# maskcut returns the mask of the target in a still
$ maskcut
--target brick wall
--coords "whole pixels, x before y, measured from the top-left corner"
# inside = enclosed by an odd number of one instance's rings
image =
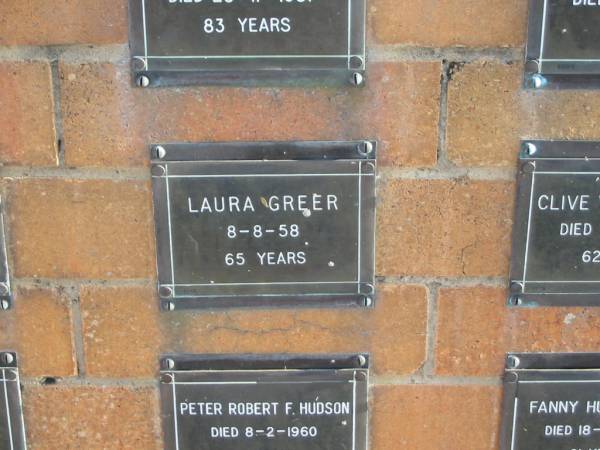
[[[30,449],[161,449],[157,385],[157,356],[163,352],[371,352],[373,359],[371,426],[372,450],[497,449],[503,359],[506,351],[582,351],[598,349],[600,311],[581,308],[509,310],[505,306],[517,151],[520,138],[600,138],[600,94],[593,92],[526,92],[521,89],[522,57],[526,24],[526,0],[369,0],[369,72],[367,88],[252,89],[230,88],[137,89],[130,86],[127,39],[127,6],[125,0],[4,0],[0,8],[0,191],[6,199],[9,254],[16,293],[15,309],[0,313],[0,347],[19,351]],[[153,141],[208,140],[350,139],[376,136],[381,143],[377,271],[381,299],[374,310],[180,312],[160,314],[155,293],[153,225],[147,145]]]

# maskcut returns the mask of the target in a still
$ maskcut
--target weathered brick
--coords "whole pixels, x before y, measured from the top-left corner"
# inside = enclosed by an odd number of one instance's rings
[[[159,307],[153,288],[111,288],[85,287],[81,293],[81,303],[83,319],[83,328],[87,374],[94,376],[131,378],[141,376],[152,376],[157,372],[159,351],[162,336],[159,326]]]
[[[109,449],[162,449],[158,420],[159,414],[157,402],[157,394],[153,388],[136,389],[123,387],[67,386],[40,387],[28,385],[24,391],[24,411],[27,421],[28,448],[33,449],[55,450],[74,449],[98,450]]]
[[[369,137],[378,138],[381,143],[381,162],[390,165],[429,166],[435,164],[437,156],[437,123],[439,114],[440,64],[435,62],[403,62],[399,63],[375,63],[370,66],[368,86],[364,88],[291,88],[281,89],[207,88],[160,89],[143,90],[131,86],[129,66],[104,64],[61,64],[61,85],[66,162],[74,166],[139,166],[148,163],[147,147],[151,142],[172,141],[360,139]]]
[[[146,278],[154,274],[154,262],[151,201],[149,183],[127,181],[44,179],[25,179],[13,183],[9,189],[9,219],[11,230],[11,249],[15,264],[14,273],[19,277],[94,278],[104,279],[121,278]]]
[[[471,166],[516,166],[520,138],[559,139],[600,139],[600,97],[593,91],[570,90],[558,91],[535,91],[522,89],[523,67],[519,64],[503,64],[488,62],[469,63],[456,71],[449,86],[447,139],[449,158],[457,164]]]
[[[390,180],[379,190],[380,203],[378,215],[378,261],[377,272],[382,275],[456,276],[496,276],[507,274],[510,251],[512,215],[514,197],[512,184],[504,182],[473,181],[461,180]]]
[[[54,290],[46,289],[32,289],[18,288],[15,294],[14,308],[1,314],[0,321],[0,348],[18,351],[19,363],[22,375],[28,377],[38,377],[47,376],[60,377],[76,375],[76,371],[71,324],[70,308],[68,304],[68,299]]]
[[[49,64],[44,62],[0,62],[0,164],[45,165],[57,165],[57,149],[54,122],[54,110],[51,80],[51,72]]]
[[[194,313],[188,312],[160,313],[151,288],[85,288],[82,298],[87,365],[88,373],[97,376],[153,376],[156,372],[158,356],[161,352],[224,353],[280,353],[369,352],[373,355],[374,369],[377,373],[411,374],[420,368],[425,359],[427,304],[425,287],[417,286],[381,286],[377,308],[370,310],[261,310]],[[163,338],[160,343],[161,329]]]
[[[413,385],[411,386],[380,386],[373,390],[374,402],[371,427],[373,440],[373,448],[380,450],[414,449],[425,450],[454,450],[458,449],[481,450],[497,450],[501,402],[500,397],[500,389],[496,387],[477,386]]]
[[[521,308],[512,309],[505,306],[508,292],[500,288],[475,287],[469,288],[441,289],[439,299],[438,326],[436,360],[436,373],[440,375],[463,376],[496,376],[502,373],[506,353],[511,351],[524,352],[563,352],[596,351],[600,340],[600,312],[592,308],[539,308],[535,309]]]
[[[127,43],[127,5],[126,0],[55,0],[51,1],[39,0],[20,1],[16,0],[3,0],[2,5],[2,14],[0,14],[0,46],[25,45],[99,44]]]
[[[506,0],[499,2],[488,2],[477,0],[372,0],[370,9],[371,15],[371,32],[377,42],[384,44],[412,45],[440,47],[455,46],[482,47],[519,47],[524,45],[527,19],[527,0]]]

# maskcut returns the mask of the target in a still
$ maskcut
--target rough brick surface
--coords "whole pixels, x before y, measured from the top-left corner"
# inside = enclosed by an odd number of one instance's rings
[[[413,386],[383,386],[373,389],[374,403],[374,411],[371,427],[373,439],[373,449],[380,450],[414,449],[425,450],[454,450],[458,449],[481,450],[497,450],[497,445],[501,402],[499,389],[495,387],[479,386],[437,386],[415,385]]]
[[[1,313],[0,322],[0,348],[18,351],[20,373],[26,377],[39,377],[46,376],[59,377],[76,375],[76,368],[71,327],[70,310],[68,299],[54,290],[42,289],[27,289],[21,288],[16,291],[13,310]]]
[[[527,0],[506,0],[499,2],[489,2],[477,0],[372,0],[370,4],[372,34],[378,43],[390,44],[442,47],[453,46],[486,47],[519,47],[524,44],[527,18]]]
[[[436,373],[440,375],[463,376],[499,376],[502,372],[506,353],[511,351],[522,352],[558,352],[597,351],[598,343],[597,331],[600,324],[600,312],[589,308],[550,308],[528,309],[522,308],[510,309],[505,306],[508,293],[504,289],[478,287],[458,289],[444,289],[440,290],[436,360]]]
[[[127,42],[127,0],[54,0],[50,1],[40,0],[21,1],[17,0],[3,0],[0,18],[0,46],[30,45],[91,44],[102,44],[123,43]]]
[[[497,276],[507,274],[510,251],[512,214],[514,199],[513,187],[510,183],[460,180],[394,180],[386,183],[379,192],[380,201],[378,231],[378,273],[382,275],[457,276]]]
[[[21,277],[90,278],[149,278],[154,272],[154,261],[150,188],[148,183],[87,180],[33,179],[15,182],[9,189],[9,220],[12,234],[11,251],[15,261],[15,275]]]
[[[87,373],[93,376],[112,377],[123,377],[152,376],[156,374],[158,366],[158,358],[162,334],[159,327],[159,307],[154,288],[97,288],[91,287],[82,289],[81,300]],[[122,355],[116,358],[116,354]]]
[[[301,353],[344,352],[370,352],[373,356],[374,368],[377,373],[411,374],[424,363],[427,308],[426,289],[418,286],[383,286],[380,290],[381,295],[376,308],[372,310],[311,310],[291,311],[287,310],[233,311],[206,313],[177,312],[168,314],[160,313],[151,288],[92,288],[83,290],[82,300],[87,368],[91,376],[152,376],[156,373],[158,356],[162,352],[233,353],[286,353],[291,351]],[[160,342],[161,328],[164,344]],[[124,357],[115,359],[117,353]]]
[[[515,166],[521,138],[553,139],[600,139],[600,97],[593,91],[568,90],[564,91],[551,90],[542,92],[522,89],[523,67],[518,64],[503,64],[487,62],[478,62],[465,65],[455,72],[449,86],[448,103],[448,126],[447,133],[449,159],[460,165],[473,166]]]
[[[160,432],[157,424],[159,415],[156,393],[152,388],[135,389],[120,387],[77,386],[73,387],[45,387],[27,386],[24,392],[24,414],[33,420],[27,421],[28,448],[35,450],[68,450],[81,449],[92,450],[115,449],[139,449],[150,450],[163,448],[159,440]]]
[[[54,122],[54,111],[50,65],[45,62],[0,62],[0,164],[43,165],[57,165],[57,149]],[[0,31],[2,20],[0,17]]]
[[[377,138],[381,141],[381,162],[390,165],[430,166],[435,164],[437,156],[437,123],[439,115],[440,64],[432,62],[372,64],[369,71],[369,82],[366,88],[262,89],[219,88],[159,89],[144,90],[130,86],[129,67],[105,64],[61,65],[61,81],[66,162],[75,166],[137,166],[147,164],[149,143],[164,141],[275,140],[321,140]]]

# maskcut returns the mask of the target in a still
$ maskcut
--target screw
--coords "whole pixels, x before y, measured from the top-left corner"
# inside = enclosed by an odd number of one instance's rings
[[[137,85],[140,87],[144,88],[149,86],[150,85],[150,81],[149,77],[145,75],[142,75],[137,78]]]
[[[161,377],[161,382],[164,384],[169,384],[173,382],[173,378],[172,374],[163,374]]]
[[[160,165],[153,165],[151,169],[151,175],[157,177],[161,177],[165,175],[166,171],[164,166]]]
[[[539,89],[546,86],[547,82],[546,78],[539,74],[533,74],[531,78],[532,85],[535,89]]]
[[[8,295],[9,293],[9,288],[7,283],[0,283],[0,296]]]
[[[163,309],[166,311],[174,311],[175,309],[175,305],[173,302],[169,301],[165,301],[164,303],[163,301]]]
[[[361,86],[364,82],[364,78],[362,74],[358,72],[355,72],[352,77],[352,81],[355,86]]]
[[[163,159],[166,155],[166,150],[163,146],[157,145],[159,146],[155,146],[154,149],[155,157],[159,159]]]
[[[359,366],[363,367],[365,366],[367,362],[367,358],[363,355],[359,355],[357,359],[358,361]]]
[[[353,56],[350,60],[350,67],[354,69],[359,69],[363,67],[364,62],[362,57],[357,56]]]
[[[364,299],[364,306],[367,307],[371,307],[373,303],[373,299],[370,297],[369,296],[365,296]]]
[[[512,355],[509,355],[507,358],[507,364],[508,368],[512,368],[513,369],[519,367],[520,363],[520,359],[516,356]]]
[[[159,289],[159,294],[161,298],[171,298],[173,294],[173,292],[171,288],[167,286],[160,286]]]
[[[370,154],[373,151],[374,147],[372,142],[368,141],[365,141],[358,145],[358,151],[361,155],[366,156]]]
[[[175,368],[175,362],[174,360],[170,358],[166,358],[164,361],[164,364],[165,368],[171,370]]]
[[[525,144],[525,150],[527,155],[531,156],[537,153],[538,149],[536,145],[530,142]]]
[[[510,304],[514,306],[518,306],[521,305],[522,301],[521,297],[517,296],[512,296],[510,299]]]
[[[530,162],[525,163],[522,167],[523,172],[528,173],[532,173],[534,172],[536,167],[535,163],[530,161]]]
[[[8,310],[10,307],[10,302],[7,300],[4,300],[0,301],[0,308],[3,310]]]
[[[4,353],[2,357],[3,362],[10,365],[11,364],[14,362],[14,355],[10,353]]]

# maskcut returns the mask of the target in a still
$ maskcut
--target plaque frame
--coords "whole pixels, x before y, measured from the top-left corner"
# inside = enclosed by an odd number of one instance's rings
[[[373,307],[376,299],[375,278],[376,164],[377,141],[366,140],[359,141],[222,142],[218,143],[178,143],[153,145],[150,149],[154,211],[156,231],[158,284],[157,289],[163,311],[173,311],[177,309],[267,308]],[[187,292],[181,295],[177,294],[177,284],[173,282],[176,274],[172,260],[173,250],[170,234],[170,206],[165,201],[168,197],[169,164],[259,162],[263,168],[281,161],[297,163],[327,161],[329,165],[338,162],[356,165],[357,186],[359,191],[357,265],[358,279],[354,282],[356,288],[346,284],[334,292],[334,286],[339,283],[329,284],[326,289],[314,287],[322,285],[318,280],[305,285],[302,292],[286,293],[281,290],[264,293],[242,293],[231,295],[216,294],[212,285],[210,294],[203,292],[199,294]],[[319,164],[319,172],[325,172],[323,164]],[[301,282],[289,282],[285,285],[294,286]]]
[[[524,87],[534,89],[600,89],[600,59],[594,61],[590,60],[590,64],[596,68],[595,72],[574,74],[567,71],[556,70],[555,73],[543,73],[543,49],[542,42],[544,38],[543,32],[545,28],[546,6],[548,0],[529,0],[529,8],[525,66]],[[557,60],[549,62],[560,63],[568,60]],[[587,60],[576,60],[582,62]]]
[[[194,85],[221,86],[285,86],[308,85],[344,85],[363,86],[366,78],[367,60],[366,44],[367,26],[367,0],[348,0],[347,44],[348,50],[346,55],[325,55],[317,59],[325,61],[334,61],[343,58],[347,58],[347,65],[345,69],[320,68],[306,64],[306,67],[299,68],[285,62],[291,58],[308,61],[316,55],[268,55],[272,64],[251,70],[240,68],[236,70],[224,69],[202,69],[201,67],[170,70],[150,68],[151,60],[176,61],[181,59],[204,61],[212,60],[235,61],[241,55],[202,56],[204,55],[181,55],[170,57],[163,55],[151,55],[149,49],[148,29],[146,18],[148,14],[148,0],[129,0],[129,36],[131,52],[131,66],[134,85],[145,88],[152,87]],[[257,54],[256,60],[266,57]]]
[[[585,381],[600,382],[600,353],[507,353],[503,381],[503,400],[502,425],[500,437],[501,441],[500,450],[514,450],[516,430],[519,383],[529,384],[534,383],[579,383]]]
[[[0,197],[0,311],[10,309],[12,304],[12,293],[8,260],[6,238],[6,232],[4,222],[4,215],[5,205],[1,196]]]
[[[198,384],[260,384],[262,379],[266,378],[266,382],[306,384],[308,380],[324,379],[328,374],[331,378],[353,375],[343,383],[353,382],[353,450],[367,450],[369,443],[369,378],[370,356],[367,352],[356,354],[324,354],[320,355],[308,354],[165,354],[160,357],[160,379],[159,383],[162,427],[166,450],[181,450],[175,437],[177,425],[175,412],[177,376],[185,379],[179,383],[190,384],[189,375],[202,376],[204,381]],[[285,375],[287,381],[270,380],[277,374]]]
[[[8,445],[5,449],[16,450],[26,450],[27,446],[23,413],[19,373],[17,361],[17,353],[10,351],[0,351],[0,390],[1,408],[6,414],[7,423],[0,425],[0,428],[5,428],[8,436]],[[2,448],[3,443],[0,440],[0,448]],[[4,433],[0,433],[0,439],[1,439]]]
[[[560,306],[600,306],[600,282],[571,280],[536,281],[527,278],[529,238],[533,205],[534,185],[536,177],[547,174],[579,174],[600,175],[600,142],[586,141],[556,141],[528,140],[522,142],[519,157],[519,169],[517,177],[518,186],[513,235],[510,275],[510,294],[507,306],[516,307]],[[532,291],[526,288],[533,286],[537,288]],[[547,288],[551,284],[553,289]]]

